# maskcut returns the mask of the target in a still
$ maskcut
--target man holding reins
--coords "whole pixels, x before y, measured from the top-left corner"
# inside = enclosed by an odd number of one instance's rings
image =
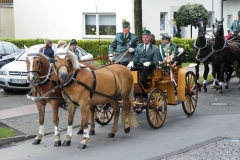
[[[120,64],[127,66],[128,64],[133,58],[135,50],[139,42],[137,35],[134,34],[130,32],[131,27],[130,26],[130,22],[129,22],[124,19],[122,23],[122,32],[116,34],[114,41],[110,44],[109,48],[109,52],[108,57],[109,55],[109,60],[111,63],[116,62],[117,62]],[[124,56],[123,57],[124,53],[128,50],[128,53]],[[114,57],[113,54],[115,50],[116,54]],[[121,58],[123,59],[120,59]]]

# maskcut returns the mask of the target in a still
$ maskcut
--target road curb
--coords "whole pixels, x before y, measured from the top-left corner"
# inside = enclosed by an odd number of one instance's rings
[[[5,138],[0,138],[0,146],[6,145],[15,142],[13,143],[22,141],[33,138],[37,135],[22,135],[18,136]]]

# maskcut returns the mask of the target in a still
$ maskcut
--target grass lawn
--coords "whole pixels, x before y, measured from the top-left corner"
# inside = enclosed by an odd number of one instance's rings
[[[1,128],[0,126],[0,138],[12,137],[16,135],[15,134],[11,129],[7,128]]]

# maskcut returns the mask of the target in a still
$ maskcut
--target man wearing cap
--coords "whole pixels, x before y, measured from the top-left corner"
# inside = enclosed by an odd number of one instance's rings
[[[174,62],[178,54],[179,54],[178,49],[178,48],[177,44],[171,43],[171,36],[170,36],[167,34],[162,34],[162,43],[163,44],[159,45],[160,56],[159,54],[159,61],[163,61],[166,57],[166,54],[170,54],[169,55],[169,56],[173,54],[174,54],[174,56],[172,60]],[[166,52],[167,50],[167,53]]]
[[[230,28],[231,37],[228,38],[228,40],[235,38],[236,40],[236,37],[239,41],[240,39],[240,9],[238,12],[238,19],[233,21],[233,22]]]
[[[109,49],[109,60],[110,62],[114,62],[121,58],[126,51],[128,50],[128,53],[118,62],[121,64],[127,66],[127,65],[133,58],[135,49],[139,43],[137,35],[134,34],[130,32],[131,27],[130,26],[130,22],[129,22],[124,19],[122,23],[122,32],[116,34],[114,41],[110,44]],[[114,50],[116,53],[115,57],[113,57]]]
[[[147,77],[149,73],[151,73],[158,63],[158,56],[159,52],[156,46],[150,43],[151,39],[151,32],[148,30],[144,30],[142,34],[142,39],[143,43],[142,43],[137,46],[135,50],[135,54],[133,60],[126,66],[132,70],[139,71],[142,73],[141,83],[142,83],[145,89],[149,89],[150,87],[147,83]]]
[[[77,49],[77,41],[74,39],[73,38],[70,42],[70,51],[74,52],[78,59],[79,62],[81,58],[80,59],[81,55],[80,56],[79,51]]]

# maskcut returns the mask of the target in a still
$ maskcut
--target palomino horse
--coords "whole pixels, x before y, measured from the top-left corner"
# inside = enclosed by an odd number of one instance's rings
[[[205,34],[206,36],[206,30],[207,20],[205,19],[201,19],[197,22],[198,30],[198,36],[194,44],[194,52],[193,54],[195,63],[197,63],[197,65],[195,67],[197,82],[199,91],[201,91],[201,89],[199,81],[199,67],[200,63],[203,63],[204,65],[204,70],[203,77],[204,79],[203,84],[203,88],[205,92],[207,92],[206,81],[207,83],[207,78],[209,71],[209,62],[211,62],[211,56],[210,54],[212,50],[210,42],[206,39]],[[215,77],[214,75],[213,77]]]
[[[217,18],[215,24],[213,24],[213,33],[215,37],[215,42],[213,46],[212,47],[213,52],[215,52],[212,55],[212,66],[214,71],[212,72],[216,72],[218,81],[220,82],[219,85],[218,93],[222,93],[222,87],[224,81],[227,89],[228,88],[228,84],[231,78],[232,72],[233,74],[233,69],[231,65],[237,60],[237,59],[231,51],[227,44],[227,42],[224,37],[224,33],[223,24],[224,19],[221,21],[217,21]],[[229,73],[228,74],[226,78],[226,80],[224,80],[224,73],[226,69],[227,68]]]
[[[31,89],[32,95],[36,96],[33,98],[39,98],[36,102],[37,107],[39,112],[39,132],[35,139],[33,143],[34,145],[39,144],[40,144],[42,137],[44,134],[44,121],[45,107],[47,102],[48,102],[52,105],[53,113],[53,122],[55,126],[55,141],[54,146],[61,146],[60,134],[59,131],[58,127],[59,119],[58,114],[59,106],[58,102],[62,100],[63,100],[61,93],[61,91],[57,86],[58,77],[54,71],[52,64],[47,60],[50,59],[41,53],[39,53],[40,47],[38,48],[32,49],[28,49],[26,46],[25,49],[27,53],[26,61],[27,65],[27,69],[29,73],[29,75],[28,79],[32,85],[32,91]],[[94,123],[91,123],[91,134],[94,134]],[[82,126],[81,124],[78,134],[82,134],[83,132]]]
[[[78,148],[82,149],[86,147],[89,140],[88,121],[89,113],[88,115],[89,108],[93,113],[96,105],[110,103],[113,109],[114,117],[114,122],[111,130],[108,136],[113,138],[118,128],[118,120],[120,109],[118,105],[118,98],[122,97],[122,122],[125,133],[130,133],[130,126],[135,127],[138,125],[133,113],[133,107],[132,103],[133,97],[133,76],[130,70],[124,66],[117,64],[106,66],[96,70],[91,70],[88,68],[84,68],[84,65],[83,65],[77,61],[77,58],[74,53],[68,50],[69,44],[66,48],[57,50],[54,56],[55,60],[54,65],[65,95],[74,103],[68,104],[69,108],[68,109],[68,119],[70,120],[74,118],[74,113],[76,109],[76,105],[75,103],[79,104],[81,112],[83,128],[84,130],[83,138]],[[65,138],[66,144],[71,141],[72,131],[72,123],[69,123],[68,125],[67,138]]]

